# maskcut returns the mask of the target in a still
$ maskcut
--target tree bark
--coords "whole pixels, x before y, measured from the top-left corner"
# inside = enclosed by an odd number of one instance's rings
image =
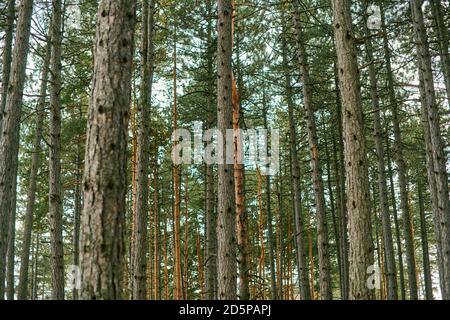
[[[443,15],[441,1],[439,0],[430,0],[430,4],[431,6],[436,28],[439,47],[440,61],[443,76],[446,89],[447,99],[448,106],[450,106],[450,66],[449,43],[449,33],[448,28],[445,24]]]
[[[51,241],[52,269],[52,299],[56,300],[60,300],[64,299],[64,266],[63,243],[62,199],[61,174],[61,99],[60,95],[61,89],[61,67],[62,15],[62,4],[61,0],[52,0],[52,14],[53,18],[51,36],[52,45],[50,67],[51,73],[50,90],[50,136],[49,159],[49,217]]]
[[[349,261],[350,299],[357,300],[361,299],[365,300],[371,299],[372,295],[366,284],[368,267],[373,264],[373,250],[371,240],[367,235],[371,234],[370,221],[368,178],[366,159],[366,145],[363,122],[359,75],[355,42],[352,29],[352,21],[350,9],[350,2],[346,0],[332,0],[334,28],[338,66],[339,81],[342,103],[342,112],[346,174],[346,187],[348,218],[349,240]]]
[[[373,49],[370,31],[365,23],[363,22],[366,40],[365,43],[367,58],[369,67],[370,94],[373,113],[375,147],[377,156],[378,184],[380,211],[382,225],[385,268],[385,272],[387,288],[387,300],[397,300],[398,298],[395,260],[391,224],[391,219],[389,210],[387,184],[386,179],[385,153],[384,149],[380,107],[380,101],[379,94]]]
[[[205,164],[205,216],[206,224],[205,228],[206,238],[205,263],[205,296],[207,300],[213,300],[217,298],[217,235],[216,231],[217,221],[217,216],[215,210],[215,199],[213,166],[210,164]],[[207,80],[208,95],[207,93],[207,110],[208,118],[207,129],[213,128],[215,121],[216,123],[215,109],[213,105],[214,85],[213,67],[214,59],[214,52],[212,36],[213,29],[212,14],[212,0],[208,0],[206,4],[207,6],[207,54],[207,73],[209,77]]]
[[[325,206],[323,178],[322,177],[322,168],[319,155],[315,111],[313,104],[312,89],[306,49],[306,42],[300,19],[300,13],[298,0],[293,0],[295,29],[296,31],[297,56],[303,85],[303,101],[306,111],[307,130],[310,152],[314,194],[317,220],[317,240],[319,271],[319,281],[321,300],[332,300],[332,289],[329,250],[328,227]]]
[[[427,230],[427,226],[425,214],[423,194],[422,188],[422,184],[419,177],[419,181],[417,183],[417,190],[419,209],[420,220],[421,240],[422,251],[423,263],[423,274],[425,286],[425,296],[426,300],[433,300],[431,271],[430,264]]]
[[[297,263],[299,275],[299,288],[300,298],[303,300],[310,300],[311,298],[309,279],[306,246],[305,232],[302,211],[300,183],[300,171],[297,147],[297,139],[296,126],[294,118],[294,110],[292,98],[293,96],[289,71],[286,48],[286,41],[284,37],[282,39],[283,62],[285,77],[285,81],[286,99],[288,108],[290,143],[291,168],[292,184],[292,191],[294,215],[295,237],[295,242],[297,250]]]
[[[6,98],[9,80],[10,79],[12,56],[12,49],[14,28],[15,12],[15,0],[9,0],[6,9],[6,26],[4,32],[5,32],[3,49],[2,62],[2,82],[0,97],[0,133],[2,130],[2,121],[5,108],[6,104]]]
[[[429,130],[429,134],[431,145],[433,166],[435,185],[435,189],[431,188],[433,193],[434,189],[437,194],[437,207],[438,211],[433,214],[439,219],[440,231],[440,241],[442,257],[443,281],[444,293],[442,298],[447,299],[450,295],[450,214],[448,182],[448,177],[446,169],[447,157],[444,151],[442,138],[440,130],[440,119],[434,86],[431,59],[426,31],[422,12],[421,1],[417,0],[410,0],[412,16],[413,20],[419,70],[423,84],[421,94],[423,101],[423,107],[426,111],[426,115],[425,130]]]
[[[98,11],[96,37],[94,56],[94,67],[93,88],[89,111],[84,174],[84,204],[81,222],[81,275],[82,279],[81,298],[86,299],[120,299],[121,295],[122,266],[124,262],[124,232],[126,187],[127,135],[131,89],[131,78],[136,4],[134,0],[100,0]]]
[[[236,299],[236,280],[237,276],[236,261],[236,219],[233,165],[219,160],[218,171],[218,221],[217,225],[218,247],[218,298],[221,300],[232,300]],[[221,153],[226,161],[227,155],[227,150],[226,146],[233,143],[226,135],[226,129],[233,129],[232,116],[232,21],[233,9],[231,0],[218,0],[218,30],[217,53],[218,77],[217,111],[218,125],[218,133],[222,135],[223,139],[223,146],[219,146]]]
[[[47,87],[49,68],[51,53],[51,41],[49,37],[47,41],[41,74],[41,80],[39,94],[39,98],[37,104],[37,115],[33,146],[31,165],[28,189],[23,232],[23,241],[20,261],[21,261],[19,277],[19,282],[17,292],[18,300],[26,300],[28,297],[28,284],[29,262],[34,210],[36,199],[38,170],[40,166],[40,161],[41,143],[44,117],[45,99],[47,91]]]
[[[22,0],[20,5],[17,26],[16,39],[11,67],[11,72],[9,80],[0,136],[0,220],[1,224],[0,229],[0,299],[4,299],[5,283],[6,259],[8,239],[8,230],[10,223],[11,212],[15,209],[17,180],[19,141],[22,107],[24,85],[29,43],[31,19],[33,8],[33,0]]]
[[[155,0],[142,0],[143,9],[142,24],[142,70],[141,99],[138,110],[139,115],[138,122],[137,161],[136,186],[136,192],[135,233],[133,292],[133,298],[136,300],[142,300],[146,298],[146,277],[147,261],[146,257],[147,239],[148,204],[149,194],[148,184],[150,145],[149,141],[150,137],[150,124],[151,100],[153,73],[154,53],[153,37],[154,21]]]

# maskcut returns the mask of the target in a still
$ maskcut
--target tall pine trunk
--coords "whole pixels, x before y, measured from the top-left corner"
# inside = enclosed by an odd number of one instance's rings
[[[51,53],[51,40],[48,36],[41,74],[41,80],[39,94],[39,98],[37,104],[37,115],[35,131],[34,135],[30,174],[26,200],[26,208],[25,212],[22,250],[20,256],[21,266],[20,264],[19,282],[17,292],[18,300],[26,300],[28,297],[28,286],[29,264],[30,251],[32,231],[37,189],[37,178],[40,165],[41,142],[45,112],[44,112],[47,89],[48,76]]]
[[[349,0],[332,0],[333,19],[338,65],[339,84],[342,102],[342,113],[344,144],[345,164],[349,238],[349,263],[350,299],[371,299],[372,295],[367,285],[367,270],[373,263],[373,252],[371,240],[368,236],[371,232],[369,203],[368,176],[366,157],[366,145],[363,120],[359,73],[355,40],[352,29],[352,21]]]
[[[297,264],[299,275],[299,288],[300,298],[303,300],[310,300],[311,296],[308,269],[304,223],[302,213],[302,209],[300,183],[300,171],[297,147],[297,138],[296,125],[294,117],[294,108],[292,100],[293,96],[287,56],[286,40],[283,35],[282,41],[283,61],[285,80],[286,100],[288,107],[289,128],[290,142],[291,174],[292,178],[291,190],[292,192],[294,217],[295,235],[295,241],[297,252]]]
[[[15,211],[18,163],[19,141],[25,74],[27,61],[33,4],[33,0],[22,0],[20,4],[15,45],[13,55],[5,105],[2,122],[2,130],[0,133],[0,239],[0,299],[4,299],[5,285],[6,258],[8,239],[8,230],[13,209]]]
[[[378,182],[378,188],[381,220],[383,237],[382,237],[384,249],[385,273],[387,285],[387,300],[398,300],[396,270],[391,224],[391,220],[388,201],[388,195],[386,177],[385,154],[382,129],[378,84],[372,43],[370,31],[364,22],[365,35],[366,39],[365,44],[367,57],[369,68],[370,95],[373,112],[375,148],[377,156]]]
[[[447,299],[450,295],[450,224],[448,178],[446,169],[447,157],[444,151],[444,146],[440,130],[440,119],[433,81],[432,64],[428,41],[423,16],[421,0],[410,0],[411,8],[417,52],[419,72],[423,85],[421,94],[426,116],[426,121],[424,122],[425,130],[429,130],[430,146],[432,151],[429,165],[433,164],[433,170],[434,174],[430,178],[435,180],[435,188],[431,188],[432,192],[436,192],[437,206],[437,211],[433,213],[439,221],[440,229],[440,238],[442,267],[443,285],[443,298]]]
[[[219,154],[221,154],[223,159],[219,159],[218,172],[218,220],[217,225],[218,247],[218,299],[236,299],[236,280],[237,276],[236,261],[236,223],[235,196],[233,168],[233,164],[227,164],[227,160],[228,156],[233,156],[227,154],[227,145],[232,145],[233,141],[227,138],[227,129],[233,129],[232,112],[232,21],[233,9],[231,0],[218,0],[218,32],[217,51],[218,83],[217,106],[218,132],[223,138],[223,145],[219,147]]]
[[[61,0],[52,0],[52,14],[53,18],[51,36],[52,45],[50,67],[51,73],[50,90],[50,136],[49,159],[49,215],[51,242],[52,268],[52,299],[56,300],[60,300],[64,299],[64,266],[63,243],[62,191],[61,180],[61,94],[61,52],[62,30],[62,4]]]
[[[332,292],[331,275],[329,251],[328,228],[325,206],[324,189],[322,174],[322,168],[319,155],[315,111],[313,104],[312,87],[307,55],[305,47],[306,42],[300,19],[300,12],[298,0],[293,0],[294,12],[294,18],[296,34],[297,54],[301,77],[303,84],[303,101],[306,111],[306,118],[308,139],[310,151],[312,173],[315,204],[315,208],[317,219],[317,241],[319,269],[319,277],[320,295],[322,300],[328,300],[332,299]]]
[[[14,31],[15,9],[15,0],[9,0],[6,9],[6,23],[3,48],[2,63],[2,83],[0,95],[0,133],[2,126],[2,119],[6,104],[6,98],[8,85],[10,77],[11,69],[12,53],[13,35]]]
[[[125,201],[126,193],[127,135],[131,89],[131,80],[136,4],[134,0],[101,0],[98,9],[96,37],[94,53],[94,69],[93,86],[88,119],[84,181],[84,204],[81,222],[81,274],[82,280],[81,295],[83,299],[121,299],[122,270],[124,262]]]

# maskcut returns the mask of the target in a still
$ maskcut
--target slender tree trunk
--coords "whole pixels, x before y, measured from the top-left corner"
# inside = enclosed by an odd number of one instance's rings
[[[51,51],[51,40],[47,39],[46,49],[41,74],[41,79],[39,97],[37,104],[37,114],[36,125],[33,143],[33,147],[30,173],[24,222],[23,241],[20,262],[21,260],[18,289],[17,290],[18,300],[26,300],[28,297],[28,284],[29,262],[31,240],[33,223],[33,218],[37,188],[37,177],[40,164],[41,140],[42,138],[43,124],[45,113],[44,111],[49,69]]]
[[[410,225],[407,221],[410,221],[410,214],[407,202],[406,166],[403,154],[403,145],[398,112],[398,106],[394,88],[394,83],[390,57],[390,52],[384,19],[384,12],[382,12],[383,39],[384,55],[386,62],[389,97],[393,121],[394,135],[394,143],[395,159],[397,163],[399,179],[400,195],[400,206],[402,214],[403,224],[403,231],[405,239],[405,250],[407,265],[409,290],[410,292],[410,299],[415,300],[417,299],[417,283],[414,276],[416,267],[415,268],[414,255],[414,248],[412,244]]]
[[[173,182],[174,202],[173,206],[174,212],[173,216],[174,222],[174,287],[174,293],[175,299],[180,300],[182,299],[182,280],[181,259],[180,236],[180,183],[179,185],[180,174],[179,165],[173,163]],[[173,66],[173,131],[177,130],[177,116],[178,118],[177,109],[177,27],[175,24],[174,39]]]
[[[62,4],[61,0],[52,0],[52,14],[53,18],[51,36],[52,45],[50,67],[51,71],[50,94],[50,136],[49,159],[49,215],[51,242],[52,268],[52,299],[56,300],[60,300],[64,299],[64,267],[63,244],[62,196],[61,175],[61,99],[60,95],[61,89],[61,70],[62,12]]]
[[[215,210],[215,199],[213,166],[210,164],[205,164],[205,216],[206,224],[205,228],[206,238],[205,263],[205,296],[207,300],[212,300],[217,298],[217,235],[216,231],[217,221],[217,216]],[[216,119],[215,112],[215,108],[213,104],[214,84],[215,80],[213,76],[214,51],[212,37],[213,28],[212,15],[212,0],[207,1],[207,49],[207,72],[209,76],[208,81],[207,107],[208,119],[207,128],[209,129],[215,126]]]
[[[405,281],[404,277],[403,256],[402,248],[401,233],[400,228],[398,220],[398,213],[397,209],[395,192],[393,176],[394,176],[392,166],[391,157],[390,155],[391,151],[389,141],[389,137],[390,136],[386,135],[387,149],[386,155],[387,159],[388,169],[388,173],[390,188],[393,215],[394,219],[394,225],[396,232],[396,241],[398,260],[399,265],[400,285],[401,299],[406,300]]]
[[[275,265],[274,245],[273,232],[273,218],[271,204],[271,182],[270,175],[266,175],[266,199],[267,221],[267,240],[269,248],[269,261],[271,281],[271,300],[277,300],[276,274]],[[265,88],[263,88],[263,112],[264,128],[268,131],[267,109],[266,96]],[[269,144],[266,140],[266,154],[269,155]],[[267,171],[269,168],[269,163],[267,166]]]
[[[121,290],[122,269],[124,262],[124,227],[125,218],[127,133],[131,90],[131,67],[132,63],[136,4],[134,0],[101,0],[98,11],[95,50],[93,88],[88,120],[84,182],[84,205],[81,222],[81,271],[82,281],[81,296],[85,299],[121,299]]]
[[[232,143],[226,134],[227,129],[232,129],[232,21],[233,9],[231,0],[218,0],[218,37],[217,46],[218,84],[217,104],[218,132],[223,138],[223,146],[220,146],[219,154],[222,154],[224,161],[219,160],[218,171],[218,221],[217,225],[218,245],[218,299],[222,299],[232,300],[236,299],[236,279],[237,275],[236,264],[236,223],[235,196],[233,166],[225,161],[228,155],[226,146]]]
[[[134,259],[133,296],[134,300],[141,300],[145,299],[147,290],[146,285],[146,275],[147,261],[146,257],[147,239],[148,203],[149,194],[148,185],[150,145],[149,141],[150,137],[150,125],[149,121],[150,117],[152,85],[153,75],[153,37],[155,0],[142,0],[143,11],[142,22],[142,70],[141,99],[138,109],[139,116],[138,123],[137,160],[136,185],[136,198],[135,225]]]
[[[292,98],[293,96],[288,64],[287,65],[286,41],[283,36],[283,61],[285,77],[285,82],[286,98],[288,107],[289,121],[290,145],[291,166],[292,186],[292,191],[295,228],[295,242],[297,249],[297,263],[299,275],[299,288],[300,298],[303,300],[309,300],[311,299],[308,269],[305,233],[302,212],[300,182],[300,171],[297,148],[297,141],[296,124],[294,120],[294,110]]]
[[[2,122],[2,130],[0,133],[0,239],[0,300],[4,299],[5,285],[6,258],[8,241],[8,230],[10,222],[11,212],[15,209],[18,163],[19,140],[24,86],[30,33],[30,29],[33,5],[33,0],[22,0],[20,5],[17,26],[16,39],[11,67],[11,72],[9,80],[5,105]]]
[[[370,93],[373,112],[375,149],[377,155],[378,183],[378,187],[380,207],[380,211],[382,226],[386,281],[387,287],[387,300],[397,300],[398,298],[395,260],[391,226],[391,219],[389,210],[388,197],[386,178],[385,153],[384,149],[379,96],[377,77],[375,66],[371,36],[370,32],[365,22],[364,25],[366,41],[365,45],[369,68]]]
[[[345,189],[345,183],[344,146],[342,120],[342,108],[339,90],[337,67],[335,63],[335,75],[334,79],[336,94],[336,115],[335,126],[338,139],[337,144],[333,138],[333,141],[334,164],[337,178],[336,189],[337,197],[339,204],[340,247],[339,250],[340,250],[342,275],[341,282],[341,299],[345,300],[349,300],[349,272],[348,268],[349,262],[348,249],[349,245],[348,240],[347,215],[347,211]]]
[[[367,300],[373,297],[366,284],[368,267],[373,264],[373,250],[369,235],[371,231],[370,224],[368,177],[366,158],[366,145],[363,122],[359,75],[355,42],[352,30],[352,21],[350,9],[350,2],[346,0],[332,0],[333,10],[334,28],[339,75],[339,81],[342,103],[342,113],[345,154],[346,176],[346,187],[349,235],[350,242],[349,255],[350,264],[349,268],[350,274],[350,298]]]
[[[443,283],[444,290],[443,297],[445,299],[449,298],[450,294],[450,216],[448,181],[448,177],[446,167],[447,157],[444,151],[442,138],[440,130],[440,120],[438,108],[436,100],[433,78],[431,59],[422,10],[421,1],[417,0],[410,0],[415,35],[415,39],[417,46],[417,56],[419,64],[419,71],[423,84],[423,90],[420,92],[423,100],[423,108],[426,109],[426,115],[425,130],[429,130],[429,134],[431,145],[433,166],[435,185],[435,190],[437,194],[437,207],[438,211],[433,214],[438,217],[440,228],[440,244],[442,247],[441,252]]]
[[[15,0],[8,0],[6,11],[6,23],[3,48],[2,63],[2,82],[0,97],[0,133],[2,129],[2,119],[6,104],[6,98],[9,80],[10,79],[12,56],[12,49],[14,28],[15,12]]]
[[[317,241],[319,269],[319,277],[320,295],[322,300],[328,300],[332,299],[332,289],[329,251],[328,228],[325,206],[324,192],[324,188],[322,176],[322,167],[320,162],[315,114],[315,110],[313,105],[312,88],[306,50],[306,42],[301,23],[300,16],[300,12],[298,0],[293,0],[295,29],[296,33],[297,54],[303,85],[303,101],[306,111],[306,116],[308,139],[310,151],[315,205],[317,220]]]
[[[443,76],[446,89],[447,99],[448,106],[450,106],[450,66],[449,43],[449,35],[448,26],[445,25],[443,16],[441,0],[430,0],[430,2],[437,32],[438,43],[439,45],[440,62]]]
[[[80,257],[80,224],[82,205],[82,196],[81,192],[82,174],[82,162],[81,139],[77,146],[76,165],[76,177],[75,196],[74,200],[75,204],[74,213],[73,239],[73,265],[78,267],[80,262],[79,255]],[[78,300],[79,296],[78,287],[75,286],[76,282],[72,291],[72,296],[73,300]],[[79,111],[79,122],[82,118],[82,108],[80,104]],[[75,282],[76,280],[75,276],[74,278]]]
[[[425,287],[425,298],[428,300],[433,300],[432,285],[431,273],[429,253],[428,242],[427,230],[427,226],[425,214],[423,194],[422,188],[422,184],[419,177],[417,185],[418,199],[420,219],[421,239],[422,252],[423,262],[423,272]]]

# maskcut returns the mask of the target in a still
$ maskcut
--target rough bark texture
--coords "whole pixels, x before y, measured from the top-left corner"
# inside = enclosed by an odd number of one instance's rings
[[[50,131],[49,162],[49,217],[51,241],[52,294],[52,299],[56,300],[60,300],[64,299],[64,266],[62,224],[62,210],[61,163],[60,155],[61,151],[61,99],[60,95],[61,89],[61,72],[62,10],[62,4],[61,0],[52,0],[52,14],[53,18],[51,34],[51,40],[52,44],[50,68],[51,72],[50,90]]]
[[[349,272],[348,268],[349,264],[348,257],[348,251],[349,245],[348,240],[347,217],[346,197],[345,193],[344,152],[343,132],[342,123],[342,108],[339,90],[338,77],[336,63],[335,66],[335,79],[334,79],[336,94],[336,118],[335,122],[336,132],[338,139],[337,144],[333,142],[334,163],[337,177],[336,190],[339,206],[340,245],[341,267],[342,272],[341,281],[341,298],[344,300],[348,300],[349,296]]]
[[[17,26],[16,38],[12,62],[10,79],[8,85],[5,107],[3,115],[1,132],[0,133],[0,243],[0,299],[4,299],[5,284],[6,258],[8,238],[8,231],[12,209],[15,210],[17,181],[16,181],[18,165],[19,140],[23,94],[29,42],[31,20],[33,5],[33,0],[22,0],[20,5]]]
[[[423,100],[423,106],[426,110],[427,120],[424,124],[429,129],[432,152],[432,160],[434,169],[435,189],[437,193],[437,206],[438,212],[433,213],[438,217],[440,228],[441,254],[443,273],[443,285],[444,289],[443,296],[446,300],[450,294],[450,215],[448,177],[446,169],[447,157],[443,147],[444,145],[440,130],[440,119],[433,81],[432,65],[427,36],[424,22],[421,1],[417,0],[410,0],[414,29],[415,38],[417,49],[417,54],[419,69],[423,83],[423,89],[421,93]]]
[[[11,70],[12,53],[13,35],[14,28],[15,8],[15,0],[9,0],[6,9],[6,26],[4,32],[5,32],[3,49],[2,62],[2,82],[0,98],[0,131],[1,133],[3,113],[5,109],[8,84],[10,76]]]
[[[150,144],[150,124],[151,92],[153,73],[153,31],[155,0],[145,0],[141,2],[143,7],[142,30],[142,72],[141,99],[138,109],[138,145],[137,154],[136,195],[135,228],[134,257],[133,298],[136,300],[142,300],[146,298],[146,277],[147,261],[146,257],[147,239],[148,203],[149,194],[148,183],[149,166]]]
[[[382,227],[384,253],[385,273],[387,288],[387,300],[398,300],[396,270],[390,215],[388,200],[388,195],[386,177],[385,154],[383,141],[383,134],[382,130],[379,93],[375,65],[371,35],[368,27],[364,24],[366,40],[365,46],[369,68],[370,93],[373,112],[375,146],[377,157],[377,163],[378,175],[377,177]]]
[[[218,220],[217,224],[218,246],[218,298],[222,300],[236,299],[236,280],[237,276],[236,259],[236,231],[235,196],[233,166],[225,163],[226,161],[218,161],[223,163],[218,165]],[[226,138],[226,129],[233,129],[232,116],[232,16],[233,12],[231,0],[218,0],[218,39],[217,44],[218,82],[217,107],[218,129],[223,138],[223,152],[224,160],[226,160],[227,153],[226,146],[234,142]]]
[[[81,222],[81,251],[80,255],[82,284],[81,295],[82,299],[119,299],[121,295],[122,266],[124,262],[124,229],[125,215],[127,134],[131,88],[131,78],[136,2],[132,0],[102,0],[99,5],[94,56],[94,69],[93,88],[89,111],[85,159],[84,188],[84,204]]]
[[[19,300],[26,300],[28,297],[28,285],[29,263],[31,239],[32,233],[34,206],[35,206],[37,178],[40,161],[41,143],[43,127],[43,122],[45,114],[44,110],[45,106],[45,99],[46,95],[50,60],[51,51],[51,42],[48,38],[46,48],[41,74],[41,78],[39,97],[37,104],[37,117],[33,143],[33,147],[30,174],[27,195],[23,236],[23,241],[20,261],[21,261],[17,294]]]
[[[283,61],[285,77],[285,82],[286,98],[288,107],[289,121],[290,147],[292,185],[292,191],[294,215],[295,237],[295,241],[297,252],[297,263],[299,275],[299,288],[300,298],[303,300],[310,300],[311,296],[308,269],[305,232],[302,211],[300,183],[300,171],[297,147],[297,141],[296,124],[294,118],[294,110],[292,98],[293,96],[289,71],[286,49],[286,41],[283,36]]]
[[[370,221],[368,178],[366,159],[366,144],[364,134],[364,128],[362,116],[362,108],[358,67],[355,40],[352,29],[352,20],[350,10],[350,2],[346,0],[333,0],[334,31],[338,64],[339,84],[342,102],[342,111],[346,180],[346,187],[348,218],[349,240],[349,261],[350,299],[371,299],[372,295],[367,286],[367,269],[373,262],[373,252],[371,240],[368,236],[371,232]]]
[[[300,19],[300,12],[298,0],[293,0],[295,29],[296,31],[297,56],[301,74],[301,78],[303,85],[303,101],[306,111],[306,118],[308,139],[310,152],[315,204],[315,208],[317,219],[317,240],[319,271],[319,277],[320,295],[322,300],[328,300],[332,299],[332,289],[329,250],[328,227],[325,207],[324,188],[321,165],[318,147],[318,142],[315,113],[315,109],[313,104],[312,89],[307,55],[305,47],[306,47],[305,38]]]

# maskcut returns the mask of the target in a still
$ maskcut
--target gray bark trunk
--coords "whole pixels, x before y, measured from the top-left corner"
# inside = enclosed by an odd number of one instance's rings
[[[283,36],[282,42],[283,58],[283,62],[285,77],[285,83],[286,97],[288,108],[290,143],[291,169],[292,183],[291,185],[292,191],[294,215],[295,237],[295,241],[297,252],[297,264],[299,275],[299,287],[300,299],[305,300],[310,300],[311,296],[308,265],[307,258],[304,223],[302,213],[302,209],[300,183],[300,171],[297,147],[297,140],[296,125],[294,117],[294,110],[292,98],[293,96],[289,71],[286,48],[286,41]]]
[[[444,151],[442,138],[440,130],[440,119],[433,81],[432,65],[427,36],[423,17],[422,6],[422,2],[418,0],[410,0],[413,21],[414,27],[415,39],[417,46],[417,56],[419,64],[419,72],[421,76],[423,84],[423,89],[421,93],[423,100],[423,108],[426,108],[426,121],[423,125],[428,127],[432,153],[432,159],[434,171],[435,189],[437,196],[437,207],[438,211],[434,213],[439,218],[440,232],[442,271],[444,292],[443,296],[446,300],[450,294],[450,214],[448,182],[448,178],[446,169],[447,157]]]
[[[217,216],[215,210],[215,199],[213,166],[208,163],[205,167],[205,201],[206,239],[205,272],[205,296],[207,300],[212,300],[217,299],[217,235],[216,231],[217,221]],[[213,104],[213,95],[214,81],[213,72],[214,50],[212,40],[213,25],[212,20],[212,5],[211,0],[207,0],[207,72],[210,78],[208,78],[208,90],[207,103],[208,121],[207,128],[214,128],[216,120]]]
[[[430,264],[428,243],[427,226],[425,214],[423,194],[421,181],[419,180],[417,184],[417,189],[419,209],[420,221],[421,240],[423,263],[423,274],[425,285],[425,298],[428,300],[433,300],[432,285],[431,273]]]
[[[218,247],[218,298],[222,300],[236,299],[237,280],[236,256],[236,233],[235,196],[233,166],[232,164],[218,164],[218,220],[217,225]],[[218,43],[217,54],[218,76],[217,112],[218,122],[218,129],[223,138],[223,155],[225,161],[227,154],[226,146],[234,142],[226,138],[226,129],[233,129],[232,122],[232,18],[233,10],[231,0],[218,0]]]
[[[372,298],[372,294],[367,286],[367,270],[373,263],[373,249],[369,234],[371,234],[369,205],[368,174],[366,160],[366,145],[363,122],[359,75],[355,42],[352,29],[352,21],[350,9],[350,2],[346,0],[332,0],[334,28],[338,66],[339,81],[342,103],[342,112],[346,177],[346,188],[349,237],[349,261],[350,299],[361,299],[366,300]]]
[[[5,34],[3,50],[2,61],[2,66],[3,70],[2,75],[2,82],[0,98],[0,133],[2,128],[2,122],[3,114],[5,109],[6,101],[7,90],[11,72],[12,50],[14,25],[15,13],[15,0],[9,0],[7,5],[6,12],[7,15],[6,20]]]
[[[387,300],[397,300],[398,298],[395,259],[391,225],[391,221],[388,200],[388,195],[386,179],[385,152],[384,150],[379,95],[376,70],[370,31],[365,23],[363,23],[365,31],[366,43],[365,45],[369,68],[370,93],[373,112],[375,149],[377,155],[378,183],[378,187],[380,206],[380,212],[382,225],[384,253],[385,272],[387,285]]]
[[[319,279],[320,295],[322,300],[328,300],[332,299],[332,289],[329,250],[328,227],[326,212],[325,208],[324,189],[322,174],[322,167],[320,162],[315,113],[315,109],[313,105],[312,88],[307,56],[305,39],[300,19],[300,13],[298,0],[293,0],[295,29],[296,33],[297,54],[303,86],[303,101],[306,111],[307,132],[310,151],[314,194],[315,202],[315,208],[317,219],[317,240],[319,271]]]
[[[61,68],[62,14],[62,4],[61,0],[52,0],[53,14],[51,37],[52,46],[50,67],[51,71],[50,92],[50,136],[49,159],[49,217],[51,241],[52,271],[52,299],[56,300],[60,300],[64,299],[64,265],[62,225],[63,224],[62,209],[61,164],[61,99],[60,95],[61,89]]]
[[[20,128],[24,85],[29,43],[31,19],[33,6],[33,0],[22,0],[19,9],[19,16],[17,26],[17,33],[11,68],[11,73],[7,91],[6,102],[2,122],[2,130],[0,133],[0,219],[1,223],[0,230],[0,299],[4,299],[5,285],[6,258],[8,237],[8,230],[11,212],[15,208],[16,196],[18,157]]]
[[[445,24],[442,9],[441,0],[430,0],[433,16],[435,22],[437,33],[439,48],[440,58],[440,62],[443,76],[446,89],[448,107],[450,108],[450,65],[449,42],[449,32],[448,28]]]
[[[148,186],[149,164],[150,145],[149,141],[150,137],[150,116],[154,58],[153,57],[153,37],[155,0],[144,0],[142,3],[143,8],[142,35],[143,33],[142,50],[142,69],[141,100],[139,104],[138,113],[139,117],[138,122],[138,138],[137,161],[136,184],[136,205],[135,228],[134,257],[133,298],[136,300],[142,300],[146,298],[146,283],[147,261],[146,257],[147,239],[148,203],[149,193]]]
[[[28,284],[29,262],[31,238],[32,234],[33,218],[37,187],[37,176],[40,165],[40,161],[41,143],[43,127],[43,122],[45,114],[44,110],[45,106],[45,100],[47,92],[47,86],[51,51],[51,41],[48,37],[46,48],[41,74],[41,81],[39,94],[39,98],[37,104],[37,115],[35,132],[34,136],[31,166],[27,196],[26,210],[25,213],[23,233],[23,241],[20,261],[21,263],[19,277],[18,292],[17,292],[19,300],[26,300],[28,297]]]
[[[98,9],[96,37],[94,56],[94,69],[93,86],[88,119],[84,181],[84,203],[81,221],[81,251],[80,255],[81,271],[81,298],[86,299],[121,299],[122,272],[124,261],[124,234],[126,186],[127,150],[127,135],[131,89],[131,80],[136,4],[135,0],[101,0]]]

